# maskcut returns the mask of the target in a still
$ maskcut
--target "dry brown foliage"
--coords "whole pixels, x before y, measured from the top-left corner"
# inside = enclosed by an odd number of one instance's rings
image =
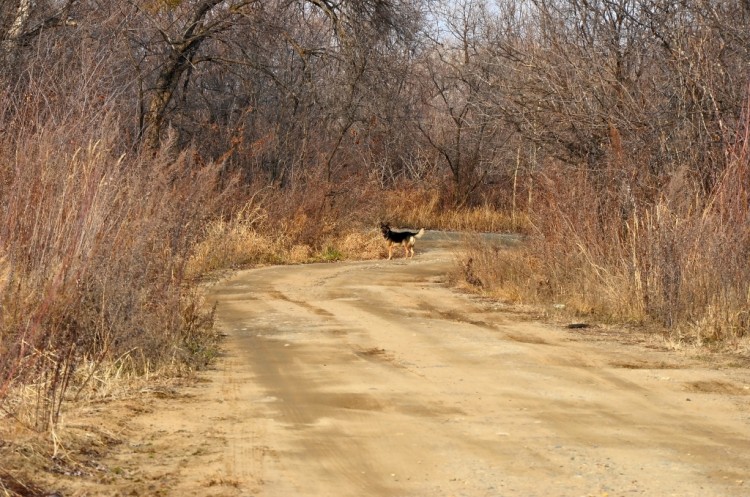
[[[3,222],[0,226],[0,252],[2,256],[0,334],[0,399],[8,399],[9,392],[33,384],[36,398],[29,424],[43,428],[56,421],[63,400],[80,367],[89,362],[100,363],[128,356],[130,366],[139,372],[177,357],[197,367],[212,354],[195,343],[197,334],[210,333],[210,312],[201,308],[194,293],[184,286],[185,261],[198,234],[196,229],[222,199],[215,192],[215,169],[193,166],[188,154],[126,157],[113,155],[111,135],[78,147],[66,128],[40,128],[35,132],[6,137],[0,162],[5,187],[0,194]],[[17,416],[17,406],[5,401],[0,405],[6,414]]]
[[[518,250],[472,241],[463,262],[464,280],[483,290],[509,301],[562,306],[576,316],[599,320],[640,324],[662,330],[671,340],[701,345],[739,347],[748,337],[750,298],[747,289],[750,271],[746,262],[750,253],[747,177],[749,167],[747,122],[730,142],[734,144],[727,152],[731,162],[707,193],[695,179],[674,174],[653,198],[621,189],[620,170],[609,171],[612,176],[602,181],[602,172],[552,163],[538,177],[529,235]]]

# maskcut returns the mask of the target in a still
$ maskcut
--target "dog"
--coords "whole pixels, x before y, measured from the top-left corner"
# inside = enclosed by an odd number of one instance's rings
[[[425,231],[422,227],[418,232],[408,231],[393,231],[388,223],[381,223],[381,230],[386,241],[388,249],[388,259],[392,259],[392,253],[394,245],[403,245],[405,252],[405,257],[413,257],[414,253],[414,246],[417,238],[421,238]]]

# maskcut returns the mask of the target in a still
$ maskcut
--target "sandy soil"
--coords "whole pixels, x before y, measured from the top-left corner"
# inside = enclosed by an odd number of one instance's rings
[[[437,496],[750,496],[750,370],[740,365],[710,368],[706,361],[647,343],[636,344],[626,332],[573,330],[520,318],[502,306],[448,289],[442,280],[454,261],[449,240],[430,232],[418,244],[415,259],[260,268],[238,273],[212,288],[220,325],[227,335],[224,358],[193,387],[123,403],[120,410],[120,430],[110,435],[119,440],[77,480],[71,475],[58,483],[63,495],[317,496]],[[90,426],[102,414],[89,412]]]

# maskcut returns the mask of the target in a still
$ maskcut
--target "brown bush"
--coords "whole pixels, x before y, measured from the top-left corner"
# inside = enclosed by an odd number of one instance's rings
[[[544,178],[540,178],[531,233],[519,250],[473,243],[463,262],[465,270],[469,260],[471,273],[465,276],[478,286],[503,298],[518,302],[563,304],[574,314],[602,320],[646,324],[664,329],[673,339],[701,344],[712,343],[733,344],[747,335],[750,298],[746,290],[750,275],[746,262],[750,252],[747,214],[737,208],[738,196],[745,196],[743,183],[728,179],[742,173],[725,176],[711,195],[703,196],[698,185],[683,186],[675,196],[661,195],[651,205],[641,200],[630,206],[613,189],[600,186],[614,183],[596,183],[584,170],[572,175],[568,167],[549,167]],[[744,158],[735,167],[747,167]]]
[[[0,253],[2,257],[0,280],[0,401],[11,389],[27,384],[39,385],[33,422],[42,427],[55,420],[65,392],[77,368],[85,361],[100,362],[130,356],[130,365],[137,370],[171,362],[176,356],[191,368],[205,361],[206,351],[195,344],[199,333],[210,335],[210,316],[196,304],[196,296],[184,285],[185,263],[204,219],[211,217],[223,199],[217,192],[215,167],[194,165],[189,154],[125,157],[112,155],[117,123],[105,122],[99,124],[109,126],[110,133],[98,133],[100,140],[79,146],[79,137],[73,137],[74,126],[39,126],[37,130],[4,137],[0,159],[4,187],[0,194]]]

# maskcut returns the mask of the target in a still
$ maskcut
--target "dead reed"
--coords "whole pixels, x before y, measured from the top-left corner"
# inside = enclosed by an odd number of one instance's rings
[[[0,236],[0,406],[6,414],[21,417],[20,404],[4,401],[14,389],[34,388],[35,400],[25,414],[29,424],[42,429],[55,422],[66,394],[78,370],[88,361],[98,364],[129,356],[128,366],[140,371],[172,361],[176,357],[196,367],[211,354],[196,344],[196,335],[205,334],[210,343],[210,316],[197,303],[197,296],[184,285],[185,264],[202,220],[209,217],[220,200],[215,188],[216,171],[209,167],[196,167],[186,153],[172,158],[166,154],[152,157],[112,155],[116,123],[107,123],[113,132],[79,147],[65,127],[39,127],[33,133],[22,129],[16,136],[5,135],[0,158],[0,172],[5,184],[0,196],[1,215]]]
[[[467,232],[511,232],[515,233],[527,231],[529,227],[528,220],[524,215],[514,217],[504,210],[489,202],[459,208],[455,208],[435,185],[424,184],[414,185],[404,184],[390,190],[382,192],[380,215],[383,219],[391,220],[396,225]]]
[[[750,268],[747,263],[750,252],[750,212],[748,208],[750,171],[750,107],[745,109],[734,133],[726,139],[728,146],[724,168],[710,181],[689,176],[690,167],[681,167],[665,177],[641,178],[638,188],[632,188],[624,178],[634,178],[620,169],[593,170],[552,163],[536,179],[535,203],[530,216],[532,227],[524,244],[516,251],[490,245],[472,244],[462,263],[466,280],[488,292],[512,301],[542,304],[559,304],[577,316],[613,322],[637,323],[662,330],[673,341],[714,347],[740,347],[747,340],[750,323]],[[634,162],[636,171],[648,170],[646,165]]]

